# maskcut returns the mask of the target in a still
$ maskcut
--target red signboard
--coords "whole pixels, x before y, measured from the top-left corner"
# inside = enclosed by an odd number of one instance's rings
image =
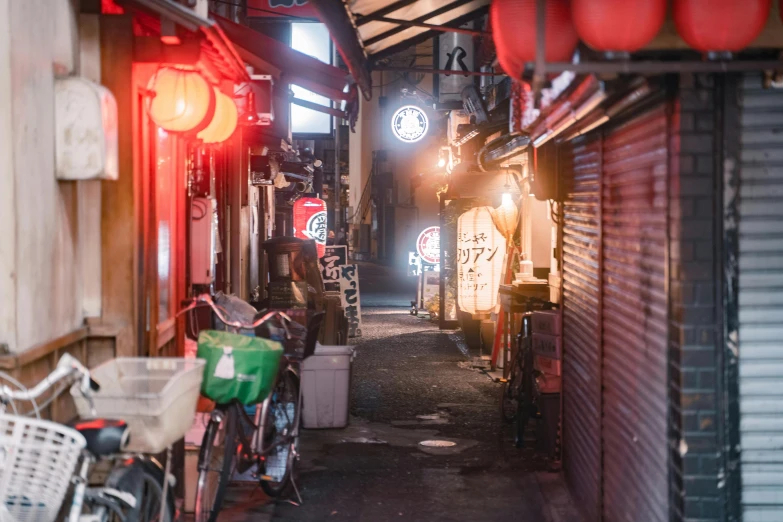
[[[418,237],[416,245],[417,252],[421,257],[422,261],[429,264],[440,264],[440,230],[438,226],[432,226],[423,230]]]
[[[301,198],[294,203],[293,212],[293,218],[294,236],[303,239],[312,239],[316,242],[319,258],[324,256],[327,236],[327,209],[326,202],[318,198]]]
[[[281,18],[290,17],[314,19],[318,19],[318,16],[310,1],[306,0],[248,0],[247,5],[249,17],[277,17]]]

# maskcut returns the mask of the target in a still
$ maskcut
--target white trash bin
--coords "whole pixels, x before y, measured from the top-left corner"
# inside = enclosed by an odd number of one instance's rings
[[[348,425],[348,419],[350,395],[350,373],[354,350],[353,346],[325,346],[317,344],[314,354],[303,362],[301,383],[303,396],[303,427],[308,429],[321,428],[342,428]]]

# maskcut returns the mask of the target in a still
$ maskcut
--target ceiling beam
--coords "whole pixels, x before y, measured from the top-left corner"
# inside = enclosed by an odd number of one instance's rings
[[[372,20],[371,21],[390,23],[408,27],[418,27],[430,29],[437,32],[451,32],[471,35],[474,36],[491,36],[491,33],[483,31],[463,28],[459,27],[451,27],[420,22],[403,20],[381,16],[371,16]]]
[[[313,6],[318,13],[320,19],[326,26],[342,58],[348,67],[353,78],[368,101],[372,96],[372,80],[368,61],[365,53],[360,43],[359,36],[342,1],[338,0],[311,0]]]
[[[372,21],[376,17],[383,17],[405,7],[417,2],[419,0],[400,0],[367,15],[355,15],[356,19],[356,26],[358,27]]]
[[[438,32],[431,30],[424,32],[409,39],[374,53],[369,57],[374,61],[378,61],[400,52],[412,46],[414,46],[429,40],[436,36]],[[444,25],[446,27],[458,27],[488,13],[488,6],[462,16]]]
[[[417,18],[410,21],[418,23],[425,22],[430,19],[449,12],[473,1],[474,0],[457,0]],[[364,41],[364,46],[367,47],[399,33],[407,29],[407,27],[399,26]]]

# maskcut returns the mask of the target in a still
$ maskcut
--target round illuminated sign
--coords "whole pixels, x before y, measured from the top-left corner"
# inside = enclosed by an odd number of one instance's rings
[[[438,226],[432,226],[423,230],[418,237],[416,245],[417,252],[420,256],[423,262],[430,264],[440,264],[440,230]]]
[[[428,119],[424,111],[418,107],[410,105],[399,108],[393,115],[391,125],[394,135],[400,140],[407,143],[414,143],[422,139],[427,133],[429,124]]]

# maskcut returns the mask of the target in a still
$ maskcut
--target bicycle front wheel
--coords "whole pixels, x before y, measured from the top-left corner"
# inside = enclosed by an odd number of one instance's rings
[[[171,486],[167,489],[166,508],[164,512],[164,517],[161,521],[161,505],[164,483],[164,470],[157,464],[149,460],[141,458],[135,458],[126,462],[122,467],[114,469],[107,480],[106,485],[119,491],[131,494],[135,499],[135,506],[128,509],[118,501],[108,504],[98,496],[85,498],[85,504],[90,512],[98,515],[101,520],[109,522],[119,521],[134,522],[173,522],[175,515],[174,491]]]
[[[236,466],[238,415],[235,407],[228,407],[223,412],[222,418],[211,417],[203,438],[198,461],[199,476],[197,486],[195,506],[195,522],[216,522],[223,505],[226,489]]]
[[[299,448],[299,428],[301,409],[301,403],[299,391],[299,378],[291,371],[285,371],[273,392],[264,425],[263,444],[264,457],[261,465],[262,479],[260,483],[262,489],[269,497],[276,498],[286,492],[291,483]]]

